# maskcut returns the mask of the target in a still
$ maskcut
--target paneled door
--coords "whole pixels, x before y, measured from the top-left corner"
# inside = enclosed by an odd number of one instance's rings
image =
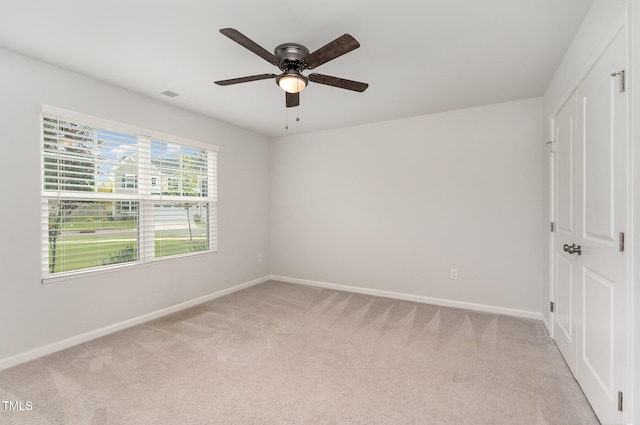
[[[554,162],[554,197],[553,204],[555,221],[554,223],[555,231],[553,255],[554,259],[554,301],[553,332],[555,340],[573,374],[576,376],[577,350],[576,303],[576,264],[575,257],[563,249],[564,244],[568,244],[577,239],[577,229],[575,223],[574,212],[576,200],[574,182],[574,162],[579,157],[573,153],[577,148],[576,132],[577,110],[577,100],[575,92],[554,119],[553,124]]]
[[[625,385],[626,284],[626,256],[623,245],[623,235],[627,226],[628,91],[624,84],[627,54],[626,31],[622,30],[613,40],[580,85],[574,95],[554,119],[555,140],[554,209],[557,228],[554,234],[554,298],[557,308],[553,320],[554,339],[602,423],[607,424],[620,424],[624,422],[623,414],[619,407],[619,393]]]
[[[621,30],[578,89],[580,111],[578,127],[580,161],[577,198],[578,212],[576,219],[579,231],[576,244],[581,246],[582,254],[577,260],[577,280],[579,284],[580,344],[578,351],[578,380],[602,423],[623,424],[623,416],[618,407],[618,392],[624,389],[626,314],[626,256],[621,246],[622,232],[626,232],[627,218],[627,168],[628,152],[627,105],[628,97],[623,82],[624,74],[618,74],[626,70],[626,32]]]

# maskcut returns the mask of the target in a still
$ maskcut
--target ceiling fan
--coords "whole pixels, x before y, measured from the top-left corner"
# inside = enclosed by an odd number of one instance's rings
[[[283,73],[279,74],[262,74],[224,80],[214,82],[219,85],[224,86],[253,81],[276,78],[276,82],[286,93],[286,107],[297,107],[300,102],[300,92],[311,82],[322,84],[363,93],[367,88],[369,84],[321,74],[312,73],[307,77],[301,74],[303,70],[312,69],[360,47],[359,42],[349,34],[345,34],[322,47],[312,53],[304,46],[296,43],[286,43],[278,45],[272,54],[262,47],[235,29],[231,28],[226,28],[219,30],[222,34],[279,68]]]

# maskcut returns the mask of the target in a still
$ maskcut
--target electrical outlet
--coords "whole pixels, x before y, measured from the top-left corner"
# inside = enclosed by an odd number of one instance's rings
[[[458,269],[456,268],[451,268],[450,271],[450,279],[454,280],[458,280]]]
[[[262,258],[262,254],[258,254],[257,257],[257,262],[260,263],[261,263],[263,259]]]

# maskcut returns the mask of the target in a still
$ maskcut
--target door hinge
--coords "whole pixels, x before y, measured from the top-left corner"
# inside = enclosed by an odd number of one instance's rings
[[[623,410],[623,393],[624,392],[620,391],[618,393],[618,411],[622,412]]]
[[[550,232],[554,232],[555,230],[555,224],[554,222],[550,222]]]
[[[625,92],[626,90],[626,85],[625,70],[621,70],[620,72],[611,74],[612,77],[619,76],[619,92]]]
[[[554,312],[555,308],[555,306],[554,302],[550,302],[550,312]]]
[[[625,234],[624,232],[620,232],[619,235],[619,252],[624,252],[625,246]]]

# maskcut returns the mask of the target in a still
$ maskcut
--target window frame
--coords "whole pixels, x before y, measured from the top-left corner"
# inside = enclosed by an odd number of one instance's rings
[[[40,177],[41,193],[41,283],[48,283],[71,278],[109,272],[118,269],[149,265],[158,262],[172,261],[195,256],[214,254],[218,252],[217,231],[218,223],[217,200],[217,178],[218,146],[164,133],[43,104],[39,115],[40,131],[40,161],[41,173]],[[138,202],[140,210],[127,213],[138,217],[137,242],[138,260],[112,264],[49,274],[49,222],[48,213],[50,200],[63,200],[61,199],[124,202]],[[136,137],[137,152],[139,164],[132,183],[135,187],[126,187],[125,191],[117,194],[94,191],[66,191],[59,186],[55,190],[47,188],[45,160],[45,118],[59,119],[109,132],[117,132]],[[208,246],[204,250],[157,257],[155,251],[154,205],[160,203],[181,203],[206,203],[209,215],[205,234]],[[183,148],[205,150],[207,167],[206,180],[207,196],[189,196],[163,193],[161,181],[152,172],[152,161],[149,151],[154,142],[166,143]],[[113,181],[116,186],[122,183]]]

